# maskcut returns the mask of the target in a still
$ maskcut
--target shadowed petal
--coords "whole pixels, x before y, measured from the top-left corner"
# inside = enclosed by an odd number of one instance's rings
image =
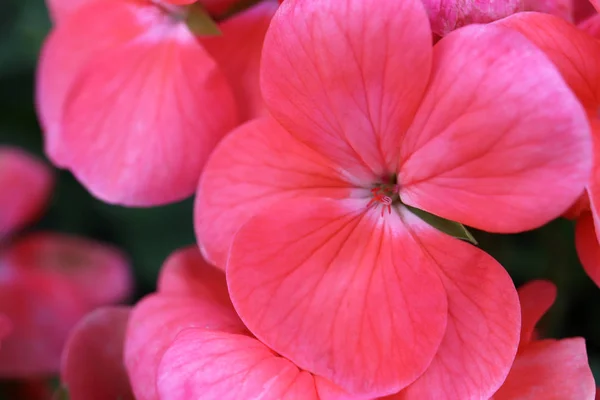
[[[401,137],[408,127],[424,91],[430,71],[432,38],[423,5],[417,0],[379,0],[376,7],[362,0],[347,0],[335,2],[318,2],[307,0],[283,2],[273,19],[265,40],[261,70],[261,85],[266,104],[275,118],[298,139],[325,155],[358,180],[368,184],[395,169]]]
[[[0,239],[9,234],[23,227],[39,216],[49,200],[53,186],[53,176],[50,168],[39,160],[20,149],[12,147],[0,146]]]
[[[520,309],[516,290],[506,270],[491,257],[476,247],[436,231],[432,228],[412,219],[404,218],[440,269],[442,281],[448,296],[448,319],[446,332],[437,354],[424,374],[397,397],[392,398],[411,400],[471,400],[488,399],[500,386],[509,372],[519,344],[520,322]]]
[[[592,161],[589,128],[584,110],[547,58],[520,34],[495,25],[473,25],[453,32],[435,45],[433,76],[426,96],[411,128],[402,144],[398,180],[401,186],[400,196],[405,203],[447,219],[492,232],[517,232],[538,227],[566,211],[582,192],[589,175]]]
[[[550,308],[554,302],[556,297],[556,287],[552,282],[538,280],[529,282],[518,289],[519,299],[521,304],[522,320],[520,348],[528,344],[531,340],[535,339],[535,327],[541,318]]]
[[[253,215],[268,209],[275,204],[284,204],[294,197],[329,197],[336,198],[347,197],[350,192],[350,185],[333,163],[295,139],[270,117],[247,123],[233,132],[221,142],[211,157],[200,180],[195,206],[195,230],[199,245],[207,259],[216,266],[224,268],[231,242],[236,231]]]
[[[133,281],[129,264],[123,253],[114,247],[82,238],[55,233],[43,232],[37,232],[26,236],[12,244],[3,255],[4,262],[14,268],[32,271],[38,271],[55,276],[69,283],[79,294],[89,308],[116,303],[123,301],[131,294]]]
[[[588,400],[594,400],[596,391],[593,375],[588,364],[584,340],[580,338],[558,340],[545,340],[531,343],[518,355],[507,379],[498,392],[493,396],[493,400],[563,400],[567,399]]]
[[[594,220],[591,213],[584,213],[576,222],[575,242],[577,251],[580,261],[589,277],[600,287],[600,246],[598,242],[597,235],[595,231]]]
[[[577,25],[578,29],[583,31],[597,39],[600,39],[600,14],[596,13],[595,14],[586,19]]]
[[[98,309],[89,314],[79,322],[71,332],[62,356],[61,369],[61,381],[67,389],[70,400],[105,400],[109,399],[134,400],[129,381],[123,362],[123,350],[126,327],[130,311],[128,307],[110,307]]]
[[[332,381],[349,392],[357,395],[374,396],[392,393],[413,382],[425,369],[436,352],[445,329],[447,306],[445,293],[433,264],[421,247],[404,228],[397,212],[382,216],[377,212],[365,212],[365,200],[339,200],[303,199],[272,207],[269,213],[259,214],[243,226],[234,239],[226,271],[231,297],[238,313],[253,334],[268,346],[300,367]]]

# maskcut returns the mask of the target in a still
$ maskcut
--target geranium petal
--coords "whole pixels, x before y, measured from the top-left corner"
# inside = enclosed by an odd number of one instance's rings
[[[535,228],[562,214],[580,195],[589,176],[592,161],[589,128],[583,108],[544,54],[516,32],[494,25],[472,25],[451,33],[435,46],[433,76],[428,92],[402,145],[399,169],[400,196],[405,203],[447,219],[492,232],[516,232]]]
[[[580,261],[589,277],[600,287],[600,247],[595,230],[594,220],[591,213],[585,213],[581,215],[576,224],[575,241],[577,251]]]
[[[492,400],[561,400],[565,399],[594,400],[596,391],[593,375],[588,364],[584,340],[580,338],[572,338],[557,341],[553,340],[538,341],[530,344],[518,355],[508,377],[503,385],[493,397]]]
[[[17,271],[0,261],[0,313],[10,319],[11,329],[7,336],[2,339],[0,350],[0,377],[5,378],[26,378],[34,376],[51,375],[58,373],[59,369],[61,352],[66,341],[69,331],[86,312],[88,308],[82,305],[82,300],[70,285],[57,277],[34,271]]]
[[[584,20],[577,25],[578,29],[583,31],[597,39],[600,39],[600,14],[596,13],[595,14]]]
[[[350,185],[332,162],[295,139],[270,117],[247,123],[233,132],[221,142],[212,155],[201,177],[195,205],[195,229],[198,242],[206,259],[220,268],[224,268],[230,245],[236,231],[253,215],[268,209],[275,204],[284,204],[294,197],[347,197],[350,192]]]
[[[246,11],[235,15],[219,24],[222,35],[203,38],[201,42],[208,52],[216,61],[232,86],[236,99],[241,122],[254,117],[266,115],[266,110],[259,86],[259,70],[261,55],[265,34],[274,13],[278,6],[276,2],[267,1],[258,4]],[[244,45],[240,46],[243,41]]]
[[[310,373],[302,371],[289,361],[275,354],[267,347],[254,338],[244,335],[221,332],[213,332],[200,329],[188,329],[180,334],[164,356],[160,364],[157,384],[160,397],[175,400],[201,399],[211,400],[262,399],[267,400],[292,399],[303,400],[320,400],[315,385],[315,379]]]
[[[573,18],[574,0],[525,0],[523,6],[523,11],[531,11],[544,13],[553,15],[569,22],[573,22]]]
[[[90,308],[116,303],[123,301],[131,294],[133,281],[132,273],[128,261],[122,252],[111,246],[79,237],[47,232],[38,232],[23,237],[12,244],[3,255],[3,261],[14,268],[35,271],[42,271],[47,274],[52,274],[70,284],[80,295],[86,306]]]
[[[423,6],[419,0],[379,0],[376,7],[361,0],[347,0],[335,2],[316,2],[308,0],[283,2],[273,19],[265,40],[261,70],[261,85],[267,106],[275,118],[298,139],[330,158],[349,174],[368,184],[394,171],[396,166],[400,140],[410,124],[426,85],[430,70],[432,37]]]
[[[495,392],[505,379],[513,362],[519,342],[520,324],[520,311],[517,292],[506,270],[490,256],[473,246],[438,232],[422,223],[413,223],[409,225],[442,272],[441,276],[448,298],[448,319],[446,332],[437,354],[424,374],[396,399],[417,400],[468,400],[487,399]]]
[[[164,353],[178,334],[186,328],[195,327],[206,329],[217,329],[229,332],[244,332],[245,328],[230,304],[217,303],[212,299],[202,299],[197,297],[164,295],[159,294],[147,297],[135,306],[132,312],[127,332],[124,352],[125,356],[125,362],[135,396],[140,400],[157,400],[156,383],[158,365]]]
[[[535,338],[535,327],[544,314],[550,309],[556,298],[556,286],[552,283],[548,281],[536,280],[538,281],[531,281],[519,288],[518,290],[521,307],[522,321],[520,347],[527,345],[531,340]]]
[[[53,176],[50,168],[39,160],[20,149],[12,147],[0,146],[0,153],[0,202],[0,239],[13,232],[22,228],[40,215],[50,198],[53,186]]]
[[[128,307],[108,307],[95,310],[80,321],[71,332],[63,353],[61,364],[61,381],[68,391],[69,399],[74,400],[104,400],[109,399],[134,400],[129,381],[123,362],[123,350],[126,327],[130,311]]]
[[[412,382],[425,370],[435,353],[445,330],[447,308],[446,295],[433,263],[405,228],[398,213],[384,214],[364,211],[366,200],[299,199],[272,207],[269,211],[253,218],[240,229],[233,242],[226,270],[231,297],[240,316],[250,330],[264,343],[300,367],[332,381],[350,393],[367,396],[385,395],[399,390]]]

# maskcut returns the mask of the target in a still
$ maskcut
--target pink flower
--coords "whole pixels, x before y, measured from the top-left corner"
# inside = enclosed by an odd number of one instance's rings
[[[132,206],[150,206],[177,201],[193,194],[201,171],[208,155],[224,134],[245,120],[264,111],[258,94],[258,63],[264,32],[278,3],[266,1],[220,22],[222,37],[205,39],[194,36],[185,19],[194,14],[199,6],[193,5],[189,8],[148,0],[95,0],[86,2],[64,16],[50,34],[42,50],[38,72],[37,95],[38,113],[43,126],[46,152],[56,165],[71,170],[90,192],[103,201]],[[225,2],[206,2],[220,7]],[[242,40],[245,47],[237,51]]]
[[[254,337],[246,328],[235,312],[228,297],[224,273],[209,266],[195,247],[178,250],[165,262],[158,283],[158,292],[145,298],[133,308],[128,327],[125,346],[125,360],[136,400],[166,399],[177,400],[202,399],[253,399],[258,398],[266,400],[289,399],[341,399],[352,398],[329,382],[304,370],[271,350]]]
[[[587,273],[596,284],[600,286],[600,254],[599,235],[596,230],[600,220],[598,215],[600,203],[600,164],[597,159],[600,155],[600,119],[598,113],[600,109],[600,64],[591,61],[600,57],[600,42],[580,29],[553,16],[535,13],[522,13],[497,22],[499,24],[517,30],[545,52],[558,68],[586,111],[591,128],[594,157],[594,166],[585,190],[566,216],[577,219],[576,230],[576,245],[580,260]]]
[[[106,307],[98,309],[84,317],[73,329],[65,346],[61,364],[61,380],[70,400],[105,400],[109,399],[134,400],[129,381],[123,361],[123,346],[125,338],[125,333],[130,311],[128,307]]]
[[[433,218],[460,233],[461,226],[438,217],[494,232],[516,232],[536,228],[564,212],[583,189],[591,167],[589,133],[583,109],[545,56],[520,35],[496,26],[469,26],[451,33],[433,48],[426,14],[420,1],[381,1],[376,8],[356,0],[335,3],[297,0],[283,2],[267,33],[262,57],[261,88],[272,117],[252,121],[230,134],[214,151],[200,182],[196,205],[195,226],[200,247],[208,260],[226,271],[231,298],[242,320],[257,338],[283,357],[352,393],[373,397],[394,393],[410,385],[411,398],[444,398],[451,392],[458,398],[485,398],[497,390],[509,370],[518,344],[519,312],[516,292],[505,270],[485,253],[426,224]]]
[[[584,338],[571,338],[559,340],[549,339],[537,339],[534,330],[535,326],[544,313],[550,308],[556,296],[556,289],[552,283],[544,281],[533,281],[518,289],[522,310],[522,325],[521,340],[515,361],[507,378],[498,392],[493,396],[493,400],[518,400],[563,399],[594,400],[596,392],[595,382],[587,360]]]
[[[0,211],[0,219],[5,236],[0,244],[0,378],[28,378],[52,374],[58,371],[61,351],[69,331],[83,315],[98,306],[123,301],[131,291],[131,277],[128,264],[121,252],[109,246],[84,239],[55,233],[40,232],[7,239],[7,235],[31,222],[33,217],[38,215],[48,199],[52,186],[52,175],[49,169],[38,160],[17,149],[0,147],[0,192],[4,194]]]

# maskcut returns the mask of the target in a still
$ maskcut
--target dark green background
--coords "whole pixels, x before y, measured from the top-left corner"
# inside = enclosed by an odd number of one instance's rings
[[[116,244],[130,255],[135,271],[138,297],[153,290],[161,263],[174,249],[194,242],[191,199],[177,204],[150,209],[128,209],[104,204],[90,196],[73,178],[68,172],[57,171],[58,182],[52,203],[46,215],[34,229],[46,229],[77,234]],[[546,336],[558,337],[582,336],[587,339],[590,361],[595,373],[600,373],[600,291],[585,275],[578,261],[573,244],[573,225],[570,221],[558,220],[539,230],[518,235],[492,235],[481,232],[474,232],[480,246],[496,257],[509,271],[518,285],[535,278],[547,278],[557,284],[559,291],[558,300],[543,322]],[[50,27],[44,3],[40,0],[3,0],[0,18],[0,144],[19,145],[43,157],[41,132],[36,119],[33,100],[35,68],[38,51]]]

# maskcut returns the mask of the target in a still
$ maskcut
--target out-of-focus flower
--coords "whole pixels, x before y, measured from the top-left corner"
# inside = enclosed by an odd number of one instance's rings
[[[61,18],[49,36],[42,50],[38,72],[37,93],[38,112],[44,131],[46,153],[56,165],[71,170],[90,192],[103,201],[132,206],[150,206],[176,201],[192,195],[208,154],[226,133],[245,120],[263,112],[262,100],[258,94],[258,64],[264,33],[277,4],[268,0],[218,22],[223,37],[208,39],[194,34],[190,27],[194,16],[207,14],[200,4],[181,6],[151,0],[91,0],[83,3],[74,11]],[[232,2],[206,1],[207,7],[221,7]]]
[[[571,338],[559,340],[549,339],[538,339],[535,329],[536,324],[553,303],[556,295],[556,289],[552,283],[545,281],[533,281],[519,288],[519,295],[522,311],[522,325],[521,340],[515,361],[507,378],[497,393],[493,396],[492,400],[564,400],[568,399],[577,400],[591,400],[595,399],[596,389],[594,379],[588,363],[584,338]]]
[[[130,294],[132,282],[128,264],[121,252],[109,246],[84,239],[55,233],[42,232],[25,234],[21,236],[7,237],[9,233],[16,234],[13,230],[33,221],[33,216],[38,216],[48,198],[52,186],[51,171],[38,160],[19,150],[0,147],[0,183],[1,203],[7,207],[0,207],[0,221],[10,221],[4,225],[5,240],[0,243],[0,336],[0,378],[25,378],[45,376],[58,372],[61,351],[69,331],[83,315],[98,306],[123,301]]]
[[[178,250],[165,262],[159,279],[158,292],[145,298],[133,308],[126,337],[125,358],[135,396],[139,400],[169,399],[174,400],[202,399],[211,400],[263,399],[268,400],[289,399],[308,400],[353,398],[325,380],[306,371],[274,352],[254,337],[246,328],[235,312],[227,294],[227,288],[223,272],[208,265],[195,247]]]
[[[61,380],[70,400],[105,400],[109,399],[128,400],[134,400],[123,359],[123,349],[126,327],[130,311],[128,307],[104,307],[96,310],[84,317],[71,332],[63,353],[61,365]]]
[[[365,1],[321,2],[297,0],[283,3],[270,26],[263,49],[261,88],[272,117],[252,121],[233,132],[215,150],[200,181],[195,219],[198,241],[208,260],[226,271],[231,298],[244,323],[265,344],[289,360],[351,392],[366,396],[390,395],[409,385],[411,398],[484,398],[496,391],[508,372],[518,345],[519,312],[516,291],[503,268],[483,252],[432,227],[427,221],[444,231],[465,236],[461,222],[491,232],[515,232],[533,229],[562,214],[582,191],[591,166],[589,129],[583,109],[545,55],[517,33],[494,26],[468,26],[449,35],[432,48],[427,17],[421,2],[386,0],[371,8]]]
[[[599,113],[600,107],[600,63],[596,62],[600,54],[600,42],[577,27],[553,16],[539,13],[521,13],[497,22],[497,24],[516,30],[524,35],[542,50],[552,60],[587,112],[588,121],[591,128],[594,156],[594,166],[585,190],[566,215],[577,220],[576,231],[576,247],[583,266],[590,277],[600,286],[600,250],[598,229],[600,221],[598,213],[600,205],[600,121]]]

